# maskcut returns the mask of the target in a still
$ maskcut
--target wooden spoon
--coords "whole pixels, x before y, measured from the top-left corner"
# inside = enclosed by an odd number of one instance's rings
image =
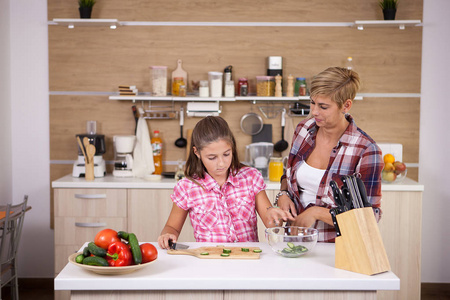
[[[85,150],[83,145],[79,136],[77,136],[77,140],[78,144],[81,149],[82,152],[85,159],[86,161],[87,159],[87,158]]]
[[[94,145],[90,144],[89,143],[86,149],[87,155],[89,163],[93,163],[94,161],[94,156],[96,152],[96,149]]]
[[[89,144],[90,146],[89,139],[88,137],[84,137],[83,140],[84,148],[87,153],[87,151]],[[85,156],[86,162],[88,165],[90,162],[90,160],[88,156]]]

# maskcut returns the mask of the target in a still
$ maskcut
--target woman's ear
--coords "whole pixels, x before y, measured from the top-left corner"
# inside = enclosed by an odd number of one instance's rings
[[[343,107],[343,112],[344,114],[348,113],[352,106],[353,101],[350,99],[348,99],[344,102]]]

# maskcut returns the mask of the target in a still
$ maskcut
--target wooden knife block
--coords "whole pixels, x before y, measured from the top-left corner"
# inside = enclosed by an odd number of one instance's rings
[[[370,275],[381,273],[391,270],[389,262],[373,211],[372,207],[364,207],[366,208],[353,209],[336,216],[341,235],[335,239],[335,267],[341,269],[363,274]]]

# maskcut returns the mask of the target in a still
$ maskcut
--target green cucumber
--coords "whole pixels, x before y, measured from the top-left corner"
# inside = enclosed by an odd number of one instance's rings
[[[141,264],[142,260],[142,255],[137,237],[136,236],[134,233],[129,233],[128,235],[128,239],[132,254],[134,262],[136,265]]]
[[[289,242],[288,241],[287,246],[292,249],[296,246],[293,244],[294,243]]]
[[[209,255],[209,252],[201,252],[200,255]]]
[[[231,255],[228,253],[222,253],[221,256],[224,257],[228,257]]]
[[[224,254],[230,254],[231,253],[231,249],[228,249],[224,248],[223,251]]]
[[[119,231],[118,234],[119,237],[123,239],[128,241],[129,237],[129,233],[128,233],[124,231]]]
[[[249,252],[249,248],[241,248],[241,251],[244,252]]]
[[[260,249],[254,249],[253,252],[256,253],[260,253],[263,251]]]
[[[90,253],[96,256],[102,257],[106,256],[107,250],[99,247],[93,242],[91,242],[88,244],[88,248],[90,252]]]
[[[90,256],[91,253],[90,252],[88,247],[85,247],[83,250],[83,255],[86,257]]]
[[[83,263],[83,261],[85,257],[83,254],[80,254],[76,256],[75,261],[77,263],[81,263],[79,264]]]
[[[102,257],[94,256],[90,256],[83,259],[83,264],[87,265],[98,266],[109,266],[107,260]]]

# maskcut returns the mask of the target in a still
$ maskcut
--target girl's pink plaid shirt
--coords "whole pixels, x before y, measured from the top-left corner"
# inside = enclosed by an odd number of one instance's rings
[[[206,172],[204,179],[196,179],[197,183],[185,178],[178,182],[171,197],[172,201],[181,208],[188,211],[194,231],[194,236],[197,242],[258,242],[257,225],[257,219],[255,207],[255,198],[258,193],[266,188],[263,177],[257,169],[249,167],[242,167],[234,177],[231,173],[221,188],[213,178]]]

